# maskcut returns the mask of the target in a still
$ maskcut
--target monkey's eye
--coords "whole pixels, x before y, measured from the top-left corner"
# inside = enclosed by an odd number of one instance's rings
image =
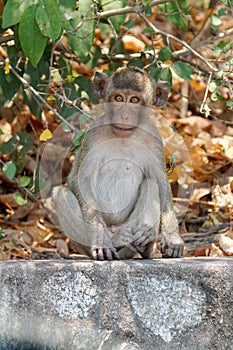
[[[115,97],[115,101],[119,102],[123,102],[123,97],[120,95],[116,95]]]
[[[134,96],[130,99],[131,104],[132,103],[139,103],[140,99],[138,97]]]

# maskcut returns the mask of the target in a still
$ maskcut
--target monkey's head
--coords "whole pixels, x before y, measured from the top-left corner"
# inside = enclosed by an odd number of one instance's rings
[[[161,106],[166,102],[169,91],[169,84],[163,81],[155,82],[146,72],[139,68],[135,67],[118,68],[110,78],[104,73],[95,73],[93,90],[96,97],[105,99],[103,101],[108,103],[107,111],[111,119],[111,127],[114,134],[119,137],[130,136],[140,124],[144,115],[142,106],[143,107]]]

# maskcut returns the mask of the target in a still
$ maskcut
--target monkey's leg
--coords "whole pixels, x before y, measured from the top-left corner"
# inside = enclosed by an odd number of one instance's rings
[[[94,226],[89,224],[84,221],[79,203],[76,197],[71,190],[67,187],[62,186],[58,186],[53,189],[52,197],[57,211],[59,221],[61,228],[66,235],[74,241],[78,243],[82,250],[90,256],[95,259],[101,260],[106,259],[110,260],[114,258],[118,259],[118,256],[108,237],[107,229],[105,229],[100,225],[102,224]]]
[[[178,223],[174,212],[172,208],[168,208],[166,211],[161,213],[161,252],[163,257],[170,258],[177,258],[182,256],[183,254],[184,247],[184,243],[179,234],[179,232]]]
[[[58,186],[53,189],[52,196],[54,202],[58,217],[60,226],[65,235],[67,236],[79,245],[82,250],[88,255],[91,256],[90,251],[88,247],[88,240],[85,235],[86,225],[83,223],[81,210],[77,199],[74,194],[70,191],[68,187]]]
[[[175,258],[183,256],[184,243],[179,234],[179,229],[178,222],[173,209],[172,204],[172,196],[169,184],[168,184],[164,206],[161,209],[161,252],[163,257],[171,258]]]

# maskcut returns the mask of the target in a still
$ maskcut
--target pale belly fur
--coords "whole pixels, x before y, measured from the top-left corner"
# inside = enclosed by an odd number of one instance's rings
[[[127,219],[134,207],[139,191],[140,186],[143,179],[143,173],[139,166],[131,161],[120,158],[116,158],[105,162],[98,170],[95,178],[93,182],[94,188],[93,188],[97,204],[107,225],[111,225],[123,223]]]

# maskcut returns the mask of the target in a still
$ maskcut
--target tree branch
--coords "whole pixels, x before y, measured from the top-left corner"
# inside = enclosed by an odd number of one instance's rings
[[[109,17],[125,14],[132,13],[139,13],[144,11],[146,6],[144,5],[138,5],[136,6],[127,6],[123,8],[110,10],[105,11],[101,12],[97,12],[97,15],[99,19],[105,19]],[[162,4],[170,2],[176,2],[176,0],[169,0],[171,1],[165,0],[153,0],[155,1],[151,1],[150,6],[151,7]]]
[[[0,37],[0,44],[6,43],[12,40],[14,40],[14,35],[6,35],[8,36],[4,36]]]
[[[149,27],[157,34],[158,34],[162,35],[179,43],[187,49],[187,50],[179,50],[178,54],[180,54],[185,52],[188,50],[194,54],[197,57],[202,61],[209,67],[211,71],[216,72],[218,71],[218,69],[210,64],[207,59],[206,59],[188,44],[184,41],[162,30],[160,30],[153,25],[143,13],[139,13],[140,17],[145,21],[148,26]],[[175,59],[177,55],[176,53],[174,53],[172,55]]]

